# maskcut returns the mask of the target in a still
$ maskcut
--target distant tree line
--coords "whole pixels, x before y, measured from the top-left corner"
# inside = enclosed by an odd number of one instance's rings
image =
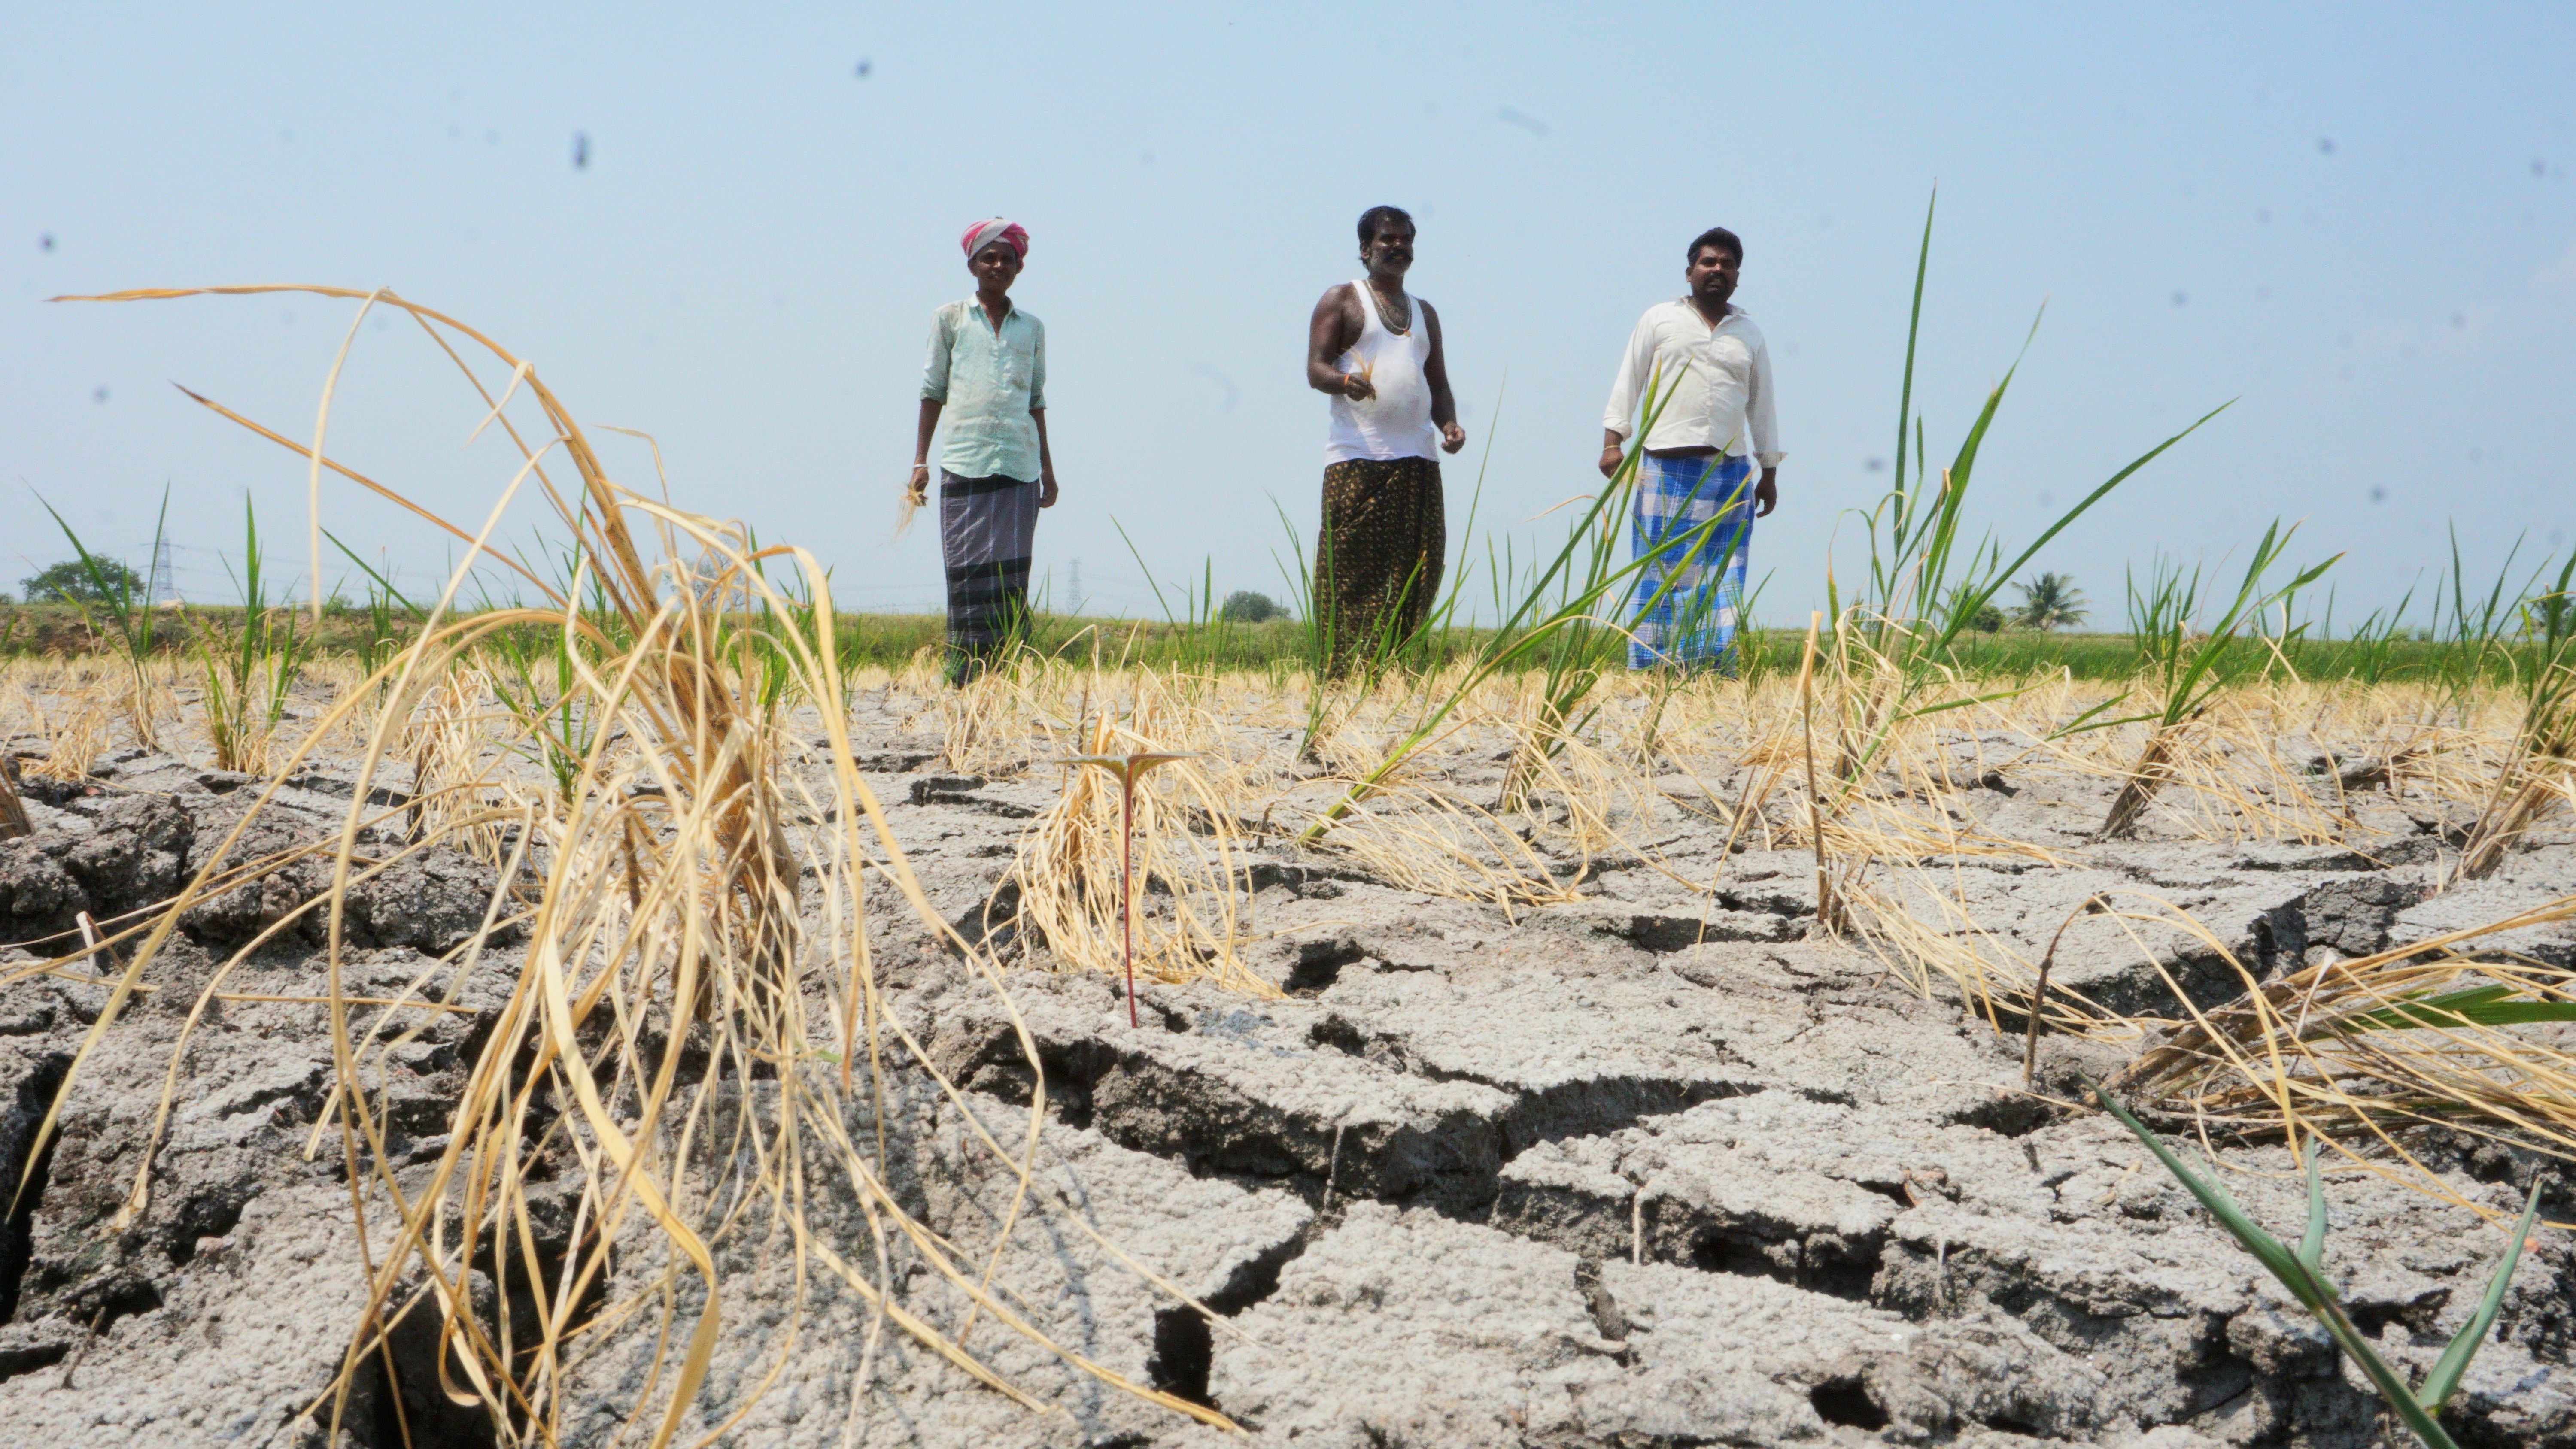
[[[121,590],[128,597],[141,599],[147,586],[144,577],[119,560],[95,556],[91,561],[97,570],[96,575],[78,559],[60,561],[20,580],[21,592],[28,603],[68,601],[91,605],[104,605]],[[8,595],[0,593],[0,602],[11,602]]]

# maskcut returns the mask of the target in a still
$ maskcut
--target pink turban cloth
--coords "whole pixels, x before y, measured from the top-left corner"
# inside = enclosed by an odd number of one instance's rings
[[[1028,250],[1029,238],[1025,228],[1007,219],[997,217],[975,223],[967,229],[961,240],[966,255],[971,259],[983,249],[997,241],[1007,244],[1024,261]]]

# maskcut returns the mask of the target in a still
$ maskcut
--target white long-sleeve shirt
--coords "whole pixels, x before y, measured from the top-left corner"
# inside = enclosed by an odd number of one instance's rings
[[[1651,383],[1672,393],[1645,442],[1649,449],[1720,448],[1732,457],[1752,450],[1764,468],[1775,467],[1785,456],[1779,444],[1770,360],[1762,334],[1742,308],[1731,306],[1725,319],[1713,329],[1687,296],[1650,307],[1636,324],[1616,377],[1602,424],[1623,440],[1634,435]]]

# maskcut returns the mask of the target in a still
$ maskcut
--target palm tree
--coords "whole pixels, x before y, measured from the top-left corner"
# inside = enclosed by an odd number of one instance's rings
[[[2088,616],[2087,599],[2073,584],[2071,576],[2044,571],[2031,582],[2015,584],[2024,601],[2014,612],[2013,622],[2020,627],[2047,630],[2078,625]]]

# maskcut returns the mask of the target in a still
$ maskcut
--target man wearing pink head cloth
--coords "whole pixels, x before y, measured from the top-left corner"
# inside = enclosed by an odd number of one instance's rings
[[[927,498],[931,443],[944,414],[948,423],[940,454],[940,520],[947,589],[948,675],[961,684],[993,664],[1024,627],[1037,510],[1053,506],[1059,494],[1045,428],[1045,332],[1038,318],[1014,306],[1006,294],[1023,267],[1028,245],[1026,229],[1004,218],[992,218],[969,226],[961,240],[977,292],[938,309],[928,341],[910,489],[916,503]]]

